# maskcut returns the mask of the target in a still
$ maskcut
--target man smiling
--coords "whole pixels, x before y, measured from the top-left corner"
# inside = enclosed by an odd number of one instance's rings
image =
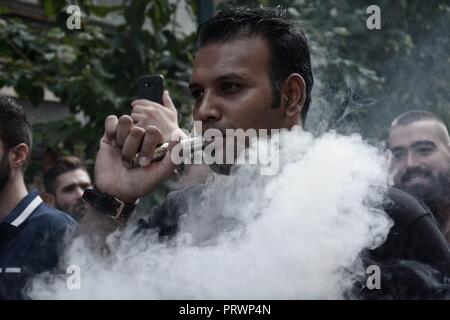
[[[450,238],[449,230],[450,206],[450,140],[448,131],[443,121],[435,115],[427,111],[414,110],[398,116],[392,123],[390,131],[388,144],[392,154],[392,167],[395,186],[415,196],[429,206],[436,218],[447,233],[447,237]]]

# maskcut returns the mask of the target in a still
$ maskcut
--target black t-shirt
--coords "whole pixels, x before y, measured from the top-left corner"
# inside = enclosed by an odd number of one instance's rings
[[[390,188],[383,210],[393,219],[394,224],[384,244],[374,250],[361,253],[361,257],[366,265],[378,265],[381,270],[381,290],[368,290],[365,284],[365,279],[359,280],[351,297],[372,299],[445,298],[448,291],[445,282],[445,278],[450,276],[450,248],[439,226],[431,212],[425,206],[412,196],[396,188]],[[200,196],[205,187],[203,184],[182,190],[170,193],[165,202],[155,207],[149,218],[140,220],[137,233],[145,229],[151,229],[159,231],[160,236],[169,237],[176,234],[180,217],[188,212],[190,199]]]

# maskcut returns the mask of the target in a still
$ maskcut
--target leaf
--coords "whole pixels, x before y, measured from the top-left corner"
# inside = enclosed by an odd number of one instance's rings
[[[45,14],[49,17],[54,17],[63,9],[65,5],[65,1],[63,0],[44,0],[44,8]]]
[[[31,101],[32,104],[36,107],[37,107],[39,103],[43,101],[44,95],[44,91],[42,87],[40,86],[34,85],[28,78],[24,77],[21,77],[15,87],[16,91],[20,97],[25,98]]]
[[[46,15],[50,17],[55,16],[56,16],[56,11],[53,5],[53,1],[51,0],[44,0],[44,10]]]
[[[125,13],[124,13],[127,23],[131,28],[134,31],[140,31],[145,20],[145,15],[146,9],[148,2],[148,0],[133,0],[130,5],[128,5],[125,9]]]
[[[104,17],[111,13],[123,10],[125,6],[121,5],[102,6],[98,5],[87,5],[87,10],[100,17]]]
[[[9,8],[8,8],[4,6],[0,6],[0,14],[4,14],[10,12]]]

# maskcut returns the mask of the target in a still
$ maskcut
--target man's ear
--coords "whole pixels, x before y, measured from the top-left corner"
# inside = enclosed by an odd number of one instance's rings
[[[30,150],[29,146],[24,143],[21,143],[16,146],[10,149],[9,151],[10,163],[12,168],[22,168],[24,167],[29,154]]]
[[[299,115],[304,105],[306,98],[306,85],[304,79],[297,73],[292,73],[285,81],[282,89],[281,98],[281,103],[285,113],[285,117],[293,117]]]
[[[55,207],[56,205],[56,200],[54,195],[50,193],[46,192],[45,191],[42,195],[41,193],[41,197],[46,204],[52,207]]]

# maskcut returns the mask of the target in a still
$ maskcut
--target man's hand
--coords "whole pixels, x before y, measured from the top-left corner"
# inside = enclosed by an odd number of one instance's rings
[[[161,132],[164,141],[169,141],[172,133],[179,128],[178,123],[178,114],[167,90],[165,90],[163,94],[163,106],[155,102],[143,99],[133,101],[131,105],[133,106],[131,117],[136,125],[142,128],[147,128],[149,125],[158,127]]]
[[[170,152],[174,146],[178,143],[179,131],[173,132],[171,143],[169,145],[169,150],[163,159],[159,161],[150,163],[155,148],[164,141],[160,130],[153,126],[147,126],[145,129],[139,126],[133,124],[133,120],[130,116],[124,115],[119,119],[115,116],[108,116],[105,121],[105,132],[100,142],[100,147],[95,164],[95,184],[100,191],[108,194],[128,203],[133,203],[138,198],[146,195],[150,193],[160,184],[172,176],[176,166],[171,162]],[[138,167],[131,167],[134,157],[138,152],[140,160]]]

